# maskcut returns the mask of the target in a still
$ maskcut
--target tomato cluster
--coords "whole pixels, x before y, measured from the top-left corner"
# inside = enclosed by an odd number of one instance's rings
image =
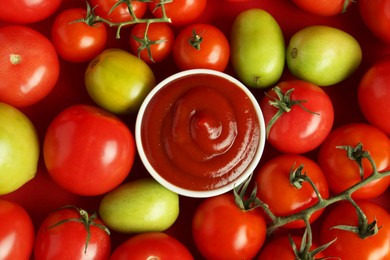
[[[345,259],[390,259],[390,225],[389,191],[390,151],[390,57],[390,18],[386,10],[390,8],[390,0],[332,1],[283,0],[275,1],[229,0],[157,0],[143,1],[89,0],[85,1],[57,0],[26,1],[12,0],[0,5],[0,259],[145,259],[152,256],[161,259],[302,259],[334,257]],[[156,83],[176,72],[195,68],[206,68],[225,72],[246,83],[259,102],[267,125],[266,150],[251,179],[230,193],[203,199],[180,196],[163,187],[150,177],[137,154],[133,132],[138,109],[143,100]],[[337,28],[337,41],[330,50],[329,39],[321,41],[320,32],[326,26],[325,30]],[[333,73],[319,71],[333,62],[344,68],[332,67]],[[343,52],[343,40],[348,41],[350,53]],[[257,9],[266,12],[248,12],[237,21],[238,14]],[[262,18],[273,26],[259,28]],[[335,60],[320,60],[332,56],[331,51],[338,51]],[[309,26],[315,33],[297,34]],[[267,84],[257,84],[271,74]],[[300,77],[308,71],[315,78]],[[332,85],[319,84],[331,78]],[[302,47],[309,41],[317,45]],[[306,56],[293,60],[304,52]]]

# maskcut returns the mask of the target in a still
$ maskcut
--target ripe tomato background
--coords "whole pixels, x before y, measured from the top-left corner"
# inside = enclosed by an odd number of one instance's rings
[[[318,155],[318,162],[324,173],[327,179],[331,192],[335,194],[339,193],[360,181],[359,169],[356,162],[348,158],[346,150],[337,148],[339,146],[344,146],[348,145],[354,148],[360,143],[363,145],[363,150],[368,151],[376,164],[378,171],[390,170],[390,139],[381,131],[374,127],[367,124],[354,124],[347,124],[337,128],[332,131],[321,145]],[[383,193],[387,188],[390,182],[390,178],[382,178],[363,187],[352,194],[352,197],[362,199],[373,198]],[[362,163],[364,171],[364,179],[373,173],[371,165],[367,159],[363,159]]]
[[[123,122],[111,114],[97,107],[84,105],[74,105],[61,112],[51,123],[46,133],[43,146],[43,155],[48,172],[55,182],[69,191],[80,195],[89,196],[100,195],[111,190],[120,184],[128,175],[132,167],[135,154],[135,145],[133,135]]]
[[[35,238],[35,232],[33,223],[27,211],[21,206],[18,203],[0,198],[0,259],[24,259],[28,260],[33,250]]]
[[[229,43],[226,37],[219,29],[212,25],[208,24],[193,24],[186,27],[177,35],[173,49],[173,57],[176,64],[181,70],[200,68],[205,68],[224,71],[229,61],[230,55],[230,48]]]
[[[325,0],[316,1],[304,0],[293,0],[294,3],[301,8],[306,11],[309,12],[323,16],[331,16],[335,15],[340,14],[345,11],[352,2],[351,0],[335,0],[331,1]]]
[[[188,250],[182,243],[172,236],[162,232],[150,232],[146,233],[142,233],[134,236],[128,239],[115,249],[110,258],[110,260],[132,259],[136,260],[153,259],[167,260],[171,259],[184,260],[192,260],[193,258],[191,254]]]
[[[321,226],[321,231],[320,235],[321,243],[325,244],[337,237],[336,241],[324,251],[326,257],[338,257],[341,259],[386,259],[390,258],[390,249],[389,245],[390,237],[390,215],[385,209],[378,205],[368,201],[360,201],[358,204],[365,214],[368,219],[368,224],[376,220],[377,222],[377,226],[380,227],[376,235],[364,239],[364,240],[354,233],[332,228],[333,227],[339,225],[359,226],[355,208],[349,202],[343,202],[334,206],[327,214]]]
[[[0,5],[0,20],[3,20],[12,23],[24,24],[37,22],[46,19],[57,11],[61,4],[62,0],[22,0],[24,1],[16,0],[9,0],[3,1]]]
[[[361,0],[363,1],[358,1],[360,13],[366,25],[376,37],[387,43],[390,43],[390,15],[388,10],[390,9],[390,0],[371,1],[373,0]]]
[[[174,42],[174,33],[171,27],[166,23],[151,23],[148,28],[147,33],[147,40],[144,39],[145,31],[147,27],[145,23],[140,23],[142,24],[137,24],[132,28],[129,42],[131,51],[135,55],[136,55],[149,64],[162,61],[169,55],[171,54],[173,48]]]
[[[31,105],[46,97],[56,84],[59,76],[59,61],[55,49],[49,39],[37,31],[25,26],[11,25],[0,28],[0,40],[2,47],[0,50],[0,73],[2,80],[0,87],[0,101],[4,102],[17,107],[22,107]]]
[[[290,0],[266,1],[251,0],[238,2],[228,2],[220,0],[209,0],[202,14],[195,22],[200,23],[210,23],[218,27],[229,40],[232,22],[238,13],[249,8],[262,8],[270,12],[279,23],[287,42],[293,33],[305,26],[319,24],[330,25],[345,30],[355,36],[363,48],[363,61],[360,68],[352,76],[342,83],[324,89],[331,98],[334,106],[335,116],[334,127],[347,123],[358,122],[365,122],[356,98],[357,94],[356,89],[364,72],[381,57],[390,53],[390,46],[374,36],[364,23],[359,12],[358,4],[352,4],[345,14],[326,17],[315,15],[302,10]],[[35,227],[39,226],[47,215],[55,209],[61,206],[71,204],[94,209],[98,207],[101,196],[79,196],[65,190],[56,184],[48,174],[42,159],[39,165],[37,176],[32,180],[15,192],[1,197],[19,202],[30,213]],[[56,85],[46,98],[31,106],[22,108],[24,112],[30,117],[36,126],[40,137],[43,142],[47,128],[54,118],[62,111],[71,105],[82,103],[87,104],[93,104],[86,92],[83,80],[86,67],[85,63],[73,63],[60,60],[61,72]],[[191,236],[191,227],[192,217],[197,206],[203,200],[181,197],[179,218],[167,233],[177,238],[187,246],[196,259],[202,259],[195,245]],[[178,71],[172,56],[163,61],[151,65],[158,82]],[[107,47],[120,47],[128,50],[128,43],[131,27],[124,27],[119,40],[115,39],[114,28],[108,28],[109,37]],[[50,29],[56,16],[52,16],[48,19],[28,25],[50,39]],[[127,178],[131,180],[138,178],[145,177],[145,169],[136,156],[131,172]],[[85,1],[63,0],[59,9],[56,14],[63,10],[74,7],[85,8]],[[280,153],[267,144],[261,164]],[[390,193],[389,189],[377,199],[386,209],[390,210],[388,200]],[[111,236],[114,248],[129,237],[114,233]],[[135,119],[133,116],[121,117],[132,130]],[[263,90],[252,90],[256,98],[260,99],[263,95]],[[224,72],[234,75],[229,63]],[[315,159],[318,151],[317,149],[307,155]],[[282,79],[291,79],[289,72],[285,71]],[[11,24],[0,20],[0,26]],[[177,33],[183,26],[175,26]],[[0,78],[4,78],[2,73]]]
[[[218,196],[209,198],[203,201],[197,209],[193,217],[192,228],[192,234],[197,248],[206,259],[252,259],[257,253],[264,242],[266,234],[266,222],[261,212],[256,209],[247,211],[242,211],[235,203],[233,194],[223,194]]]
[[[291,109],[289,112],[285,112],[270,128],[267,141],[277,149],[285,153],[306,153],[318,147],[323,141],[332,129],[334,118],[334,114],[332,102],[326,92],[319,87],[311,83],[299,80],[291,80],[281,82],[277,84],[283,94],[286,95],[287,91],[293,89],[290,96],[291,102],[286,102]],[[260,105],[264,115],[265,123],[267,127],[272,119],[279,109],[268,102],[273,101],[280,101],[274,89],[270,89],[260,102]],[[294,100],[300,102],[300,105],[294,104]]]
[[[390,117],[388,116],[390,113],[390,107],[388,104],[388,100],[390,100],[390,90],[389,86],[390,80],[390,56],[388,56],[379,61],[366,71],[362,78],[358,88],[358,99],[360,108],[367,121],[381,130],[389,136],[390,136]]]
[[[56,49],[58,54],[64,59],[71,62],[83,62],[91,60],[101,52],[105,48],[107,39],[106,25],[102,23],[91,25],[87,24],[87,22],[81,22],[80,19],[87,19],[87,10],[82,8],[71,8],[73,9],[68,9],[60,13],[56,18],[52,26],[51,37],[53,44]]]
[[[94,224],[103,225],[103,222],[99,218],[92,219],[91,213],[89,216],[91,222],[94,223],[89,225],[90,236],[87,248],[85,248],[88,232],[86,227],[83,222],[75,221],[75,219],[81,220],[79,219],[81,218],[79,209],[71,208],[63,208],[52,212],[45,218],[38,229],[34,249],[34,253],[35,259],[64,259],[80,259],[103,260],[108,259],[111,251],[111,243],[109,235],[107,232]]]
[[[285,216],[307,208],[315,204],[319,200],[313,188],[308,182],[304,182],[299,190],[290,183],[290,173],[291,169],[295,169],[303,164],[302,174],[306,173],[315,185],[323,198],[327,198],[329,195],[328,184],[323,172],[316,162],[304,156],[289,154],[285,154],[273,158],[264,163],[255,174],[255,178],[258,190],[257,195],[263,202],[267,204],[272,212],[277,216]],[[305,227],[303,221],[295,221],[288,224],[284,227],[295,228]],[[310,221],[312,223],[322,214],[322,209],[312,214]],[[281,194],[288,194],[288,196],[281,196]]]

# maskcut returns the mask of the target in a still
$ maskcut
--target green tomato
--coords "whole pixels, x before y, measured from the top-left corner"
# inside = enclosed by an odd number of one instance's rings
[[[169,228],[176,220],[179,214],[179,195],[167,189],[152,178],[145,178],[123,184],[106,194],[101,201],[99,208],[99,213],[101,218],[109,229],[123,233],[137,233],[157,231],[163,231]]]
[[[279,80],[284,70],[285,58],[285,44],[282,31],[276,20],[267,12],[261,9],[254,8],[241,12],[236,18],[232,26],[231,36],[231,59],[232,65],[237,76],[243,83],[250,87],[259,88],[265,88],[271,86]]]
[[[36,176],[39,154],[39,141],[36,130],[34,126],[27,116],[17,109],[5,103],[0,103],[0,185],[0,195],[6,194],[16,190]]]
[[[355,38],[349,34],[339,29],[327,26],[309,26],[300,30],[293,35],[287,47],[286,56],[287,65],[291,73],[298,78],[305,80],[320,86],[327,86],[336,84],[344,80],[352,74],[357,69],[361,62],[362,56],[361,47]]]
[[[156,84],[156,80],[152,70],[144,61],[126,51],[119,49],[112,48],[104,51],[92,60],[87,67],[85,74],[85,84],[89,95],[96,104],[106,110],[116,114],[124,114],[137,112],[145,97]]]

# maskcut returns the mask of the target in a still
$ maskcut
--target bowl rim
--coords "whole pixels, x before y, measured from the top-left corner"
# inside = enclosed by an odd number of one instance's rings
[[[258,101],[249,89],[240,81],[234,77],[226,73],[220,71],[209,69],[191,69],[187,70],[181,71],[167,77],[157,84],[147,95],[141,105],[136,118],[135,129],[135,140],[137,151],[144,166],[151,176],[158,182],[166,188],[180,195],[188,197],[199,198],[204,198],[216,196],[230,191],[242,183],[251,176],[260,161],[264,151],[265,145],[266,133],[264,117]],[[236,179],[221,187],[211,190],[192,190],[183,188],[173,184],[165,179],[153,168],[146,155],[142,144],[141,131],[142,121],[144,113],[153,97],[163,88],[172,82],[183,77],[195,76],[200,74],[206,74],[220,77],[231,82],[238,87],[243,90],[250,100],[256,113],[259,122],[260,138],[259,143],[253,158],[243,173],[239,175]]]

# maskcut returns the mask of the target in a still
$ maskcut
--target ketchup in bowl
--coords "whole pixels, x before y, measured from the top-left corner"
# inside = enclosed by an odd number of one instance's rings
[[[137,116],[136,129],[137,146],[142,162],[153,177],[163,185],[180,194],[192,197],[205,197],[217,195],[225,192],[242,183],[253,171],[259,161],[264,148],[265,138],[265,132],[263,116],[256,100],[244,85],[232,77],[224,73],[205,69],[196,69],[181,72],[169,77],[156,86],[145,99]]]

